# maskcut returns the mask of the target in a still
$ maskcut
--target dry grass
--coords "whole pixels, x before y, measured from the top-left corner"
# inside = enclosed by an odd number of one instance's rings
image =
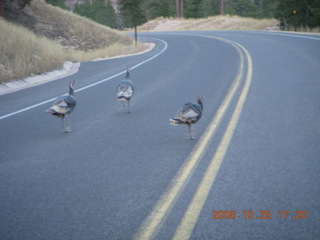
[[[24,10],[29,14],[35,17],[37,21],[35,28],[37,33],[59,42],[64,46],[78,50],[82,50],[86,51],[99,48],[103,48],[117,43],[125,45],[129,45],[132,44],[132,39],[121,33],[106,26],[98,24],[83,17],[45,3],[44,0],[33,0],[29,6]]]
[[[33,73],[35,74],[51,70],[51,69],[60,68],[63,64],[65,59],[65,55],[62,50],[61,46],[42,37],[38,37],[28,30],[24,28],[8,22],[0,18],[0,60],[0,80],[5,81],[14,78],[21,78],[30,74]]]
[[[301,26],[297,27],[297,32],[306,33],[320,33],[320,27],[311,28],[309,27],[308,27]],[[288,30],[289,31],[294,31],[294,26],[290,26]]]
[[[143,50],[147,47],[140,42],[136,48],[133,39],[120,32],[116,31],[64,10],[47,4],[42,0],[33,0],[29,6],[23,10],[31,18],[36,20],[36,24],[32,23],[28,29],[16,24],[11,23],[0,18],[0,82],[4,82],[29,76],[61,68],[65,61],[81,62],[88,61],[98,58],[103,58],[135,53]],[[29,27],[25,21],[23,25]]]
[[[218,16],[210,17],[202,19],[185,19],[163,18],[158,18],[149,22],[149,23],[143,25],[138,29],[141,31],[175,31],[198,30],[264,30],[271,27],[277,27],[278,21],[274,19],[258,19],[248,18],[233,16],[229,16]]]
[[[141,52],[144,51],[147,47],[148,46],[142,43],[140,41],[137,46],[133,43],[134,44],[124,46],[124,45],[116,43],[112,45],[105,48],[92,50],[87,52],[81,51],[72,51],[72,59],[76,60],[78,62],[83,62],[90,61],[96,59],[100,59],[113,57],[117,56],[128,55]]]

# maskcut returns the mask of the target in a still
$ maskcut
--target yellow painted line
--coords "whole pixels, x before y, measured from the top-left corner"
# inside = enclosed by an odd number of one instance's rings
[[[185,240],[190,238],[190,237],[203,207],[217,175],[228,148],[237,125],[239,119],[250,87],[252,76],[252,60],[250,55],[246,49],[239,44],[235,43],[238,47],[242,49],[246,55],[248,62],[248,70],[246,79],[245,84],[240,96],[234,112],[231,118],[230,122],[224,135],[219,145],[215,154],[212,159],[208,168],[192,200],[179,225],[173,238],[175,240]]]
[[[137,240],[146,240],[155,237],[173,206],[183,190],[202,157],[205,151],[216,132],[240,84],[243,74],[244,64],[243,53],[237,48],[236,48],[240,56],[240,63],[238,71],[234,81],[231,87],[219,108],[215,116],[194,148],[186,161],[182,166],[170,184],[168,188],[160,198],[150,215],[146,219],[134,237]],[[206,35],[201,37],[207,37]]]

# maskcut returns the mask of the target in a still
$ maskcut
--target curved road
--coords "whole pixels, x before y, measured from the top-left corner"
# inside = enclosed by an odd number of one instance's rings
[[[158,43],[156,48],[146,54],[96,62],[82,63],[78,73],[69,77],[12,93],[0,96],[0,239],[93,239],[320,239],[320,233],[320,146],[320,35],[302,35],[286,33],[214,31],[210,32],[185,32],[153,33],[141,37]],[[61,122],[44,112],[51,104],[52,99],[67,92],[68,81],[76,79],[77,107],[70,117],[73,130],[70,134],[63,133]],[[196,100],[199,94],[205,95],[203,118],[195,125],[197,140],[189,140],[187,126],[169,126],[169,118],[173,117],[183,103]],[[132,100],[132,114],[127,114],[116,99],[116,87],[123,78],[127,64],[132,66],[131,77],[135,84],[136,93]]]

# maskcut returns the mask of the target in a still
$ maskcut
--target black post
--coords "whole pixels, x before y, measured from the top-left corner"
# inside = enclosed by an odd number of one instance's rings
[[[135,25],[135,45],[137,48],[137,25]]]
[[[296,32],[297,31],[297,27],[296,14],[296,10],[293,10],[294,20],[294,31]]]

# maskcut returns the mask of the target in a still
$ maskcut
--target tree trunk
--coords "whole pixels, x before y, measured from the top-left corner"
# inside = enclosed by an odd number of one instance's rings
[[[4,0],[0,0],[0,17],[4,17]]]
[[[180,9],[180,17],[183,18],[184,18],[184,2],[183,1],[185,0],[181,0]]]
[[[176,0],[176,17],[179,18],[180,16],[180,6],[179,8],[180,4],[180,2],[179,4],[180,0]]]
[[[184,3],[183,1],[185,0],[176,0],[176,17],[179,18],[183,18],[184,14],[184,9],[183,11],[184,5],[183,7]]]
[[[223,15],[224,15],[224,0],[220,0],[220,14]]]

